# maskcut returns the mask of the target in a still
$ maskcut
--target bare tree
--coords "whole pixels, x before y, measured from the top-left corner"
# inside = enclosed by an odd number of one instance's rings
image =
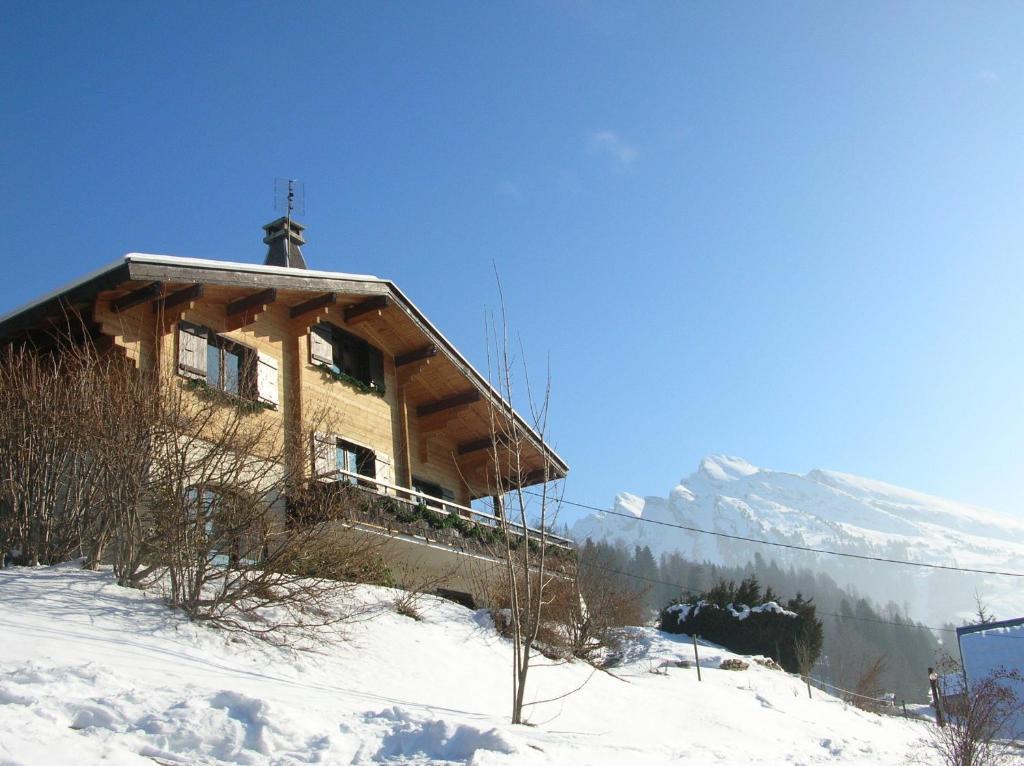
[[[975,616],[978,624],[989,624],[995,622],[996,619],[983,600],[979,592],[975,590],[975,597],[976,611]]]
[[[490,399],[489,416],[491,437],[492,495],[495,499],[507,602],[507,630],[512,643],[512,724],[523,723],[523,711],[529,671],[545,621],[545,611],[551,602],[550,589],[554,580],[565,577],[552,571],[549,559],[550,529],[556,522],[560,499],[550,468],[552,456],[546,441],[551,388],[550,370],[546,376],[542,394],[536,398],[531,389],[527,367],[524,360],[515,361],[510,343],[507,316],[500,280],[497,279],[500,307],[500,320],[490,317],[488,324],[488,371],[492,386],[500,396]],[[515,414],[514,405],[518,391],[516,384],[517,372],[523,375],[522,387],[532,423],[529,430]],[[527,493],[521,485],[529,475],[538,479],[538,490]],[[540,463],[527,463],[527,445],[532,446]]]

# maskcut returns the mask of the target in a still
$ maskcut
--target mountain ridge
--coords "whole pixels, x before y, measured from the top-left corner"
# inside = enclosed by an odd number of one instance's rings
[[[737,456],[709,455],[664,497],[618,493],[613,509],[627,517],[598,512],[577,521],[571,532],[579,540],[590,538],[628,545],[647,545],[655,555],[677,552],[692,560],[725,565],[743,565],[758,552],[783,564],[813,568],[884,602],[892,598],[894,588],[901,589],[920,618],[950,620],[957,614],[971,613],[975,591],[1006,617],[1024,612],[1024,597],[1017,594],[1020,578],[962,575],[956,579],[916,567],[862,563],[834,556],[795,552],[644,523],[653,520],[720,533],[845,552],[947,566],[1024,572],[1024,521],[977,506],[952,501],[888,483],[822,468],[799,474],[758,467]]]

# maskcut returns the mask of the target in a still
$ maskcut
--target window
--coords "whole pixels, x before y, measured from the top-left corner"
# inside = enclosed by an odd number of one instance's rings
[[[255,388],[255,362],[252,350],[219,336],[215,335],[209,338],[207,346],[207,358],[206,381],[209,386],[237,396],[249,398],[253,395]]]
[[[178,338],[178,371],[182,376],[205,383],[208,387],[245,399],[254,399],[275,409],[279,402],[278,371],[278,359],[269,354],[252,349],[213,332],[210,328],[183,321],[179,323]]]
[[[372,478],[376,478],[376,461],[374,452],[368,449],[339,438],[336,445],[336,465],[339,470]],[[339,481],[355,484],[359,481],[354,477],[343,474],[339,474]]]
[[[186,505],[189,519],[193,524],[191,532],[196,549],[212,564],[219,567],[233,567],[256,564],[261,557],[259,538],[252,528],[252,504],[236,493],[226,490],[195,486],[186,489]]]
[[[451,502],[455,502],[455,497],[454,492],[440,485],[414,476],[412,483],[412,488],[421,493],[440,500]],[[447,508],[446,503],[438,503],[437,505],[442,508]]]
[[[311,362],[316,365],[328,368],[335,373],[344,375],[380,391],[384,391],[383,353],[362,339],[330,324],[321,323],[310,329],[310,346]]]

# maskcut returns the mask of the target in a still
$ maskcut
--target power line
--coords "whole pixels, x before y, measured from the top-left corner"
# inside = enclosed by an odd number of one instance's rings
[[[956,628],[950,628],[929,626],[921,623],[902,622],[819,611],[815,605],[815,615],[832,617],[842,620],[851,620],[898,627],[949,633],[956,633]],[[700,595],[700,591],[675,583],[655,578],[651,578],[586,562],[581,560],[578,565],[647,582],[669,586],[691,595]],[[1024,639],[1024,636],[1008,635],[1001,635],[1000,638]]]
[[[910,623],[840,614],[821,611],[816,608],[816,615],[832,617],[843,620],[852,620],[908,628],[927,630],[938,632],[955,633],[956,628],[940,628],[917,623]],[[700,591],[675,583],[655,578],[651,578],[586,562],[581,560],[578,565],[647,582],[671,587],[692,595],[700,595]],[[1013,638],[1022,638],[1017,636]]]
[[[562,498],[559,502],[576,507],[630,519],[635,521],[684,530],[693,533],[710,535],[733,540],[805,552],[836,556],[861,560],[956,572],[1013,577],[1024,577],[1024,573],[1001,570],[980,569],[897,559],[824,549],[742,536],[646,518],[568,500]],[[526,491],[527,494],[540,497],[537,493]]]

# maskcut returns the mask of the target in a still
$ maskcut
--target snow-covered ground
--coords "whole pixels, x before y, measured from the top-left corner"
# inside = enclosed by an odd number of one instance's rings
[[[627,659],[610,675],[580,662],[555,664],[543,659],[530,675],[529,699],[542,700],[579,692],[528,708],[532,726],[510,726],[510,646],[496,635],[486,614],[428,596],[421,605],[424,619],[416,622],[387,608],[395,593],[383,588],[361,587],[359,598],[380,608],[370,618],[345,626],[345,635],[308,650],[283,649],[186,622],[152,595],[117,587],[107,572],[91,573],[68,566],[0,571],[0,764],[299,764],[306,763],[619,764],[900,764],[920,753],[925,723],[862,713],[816,691],[812,700],[797,678],[753,664],[745,671],[718,670],[720,661],[736,655],[702,644],[703,683],[693,669],[660,666],[694,656],[688,639],[637,627]]]

